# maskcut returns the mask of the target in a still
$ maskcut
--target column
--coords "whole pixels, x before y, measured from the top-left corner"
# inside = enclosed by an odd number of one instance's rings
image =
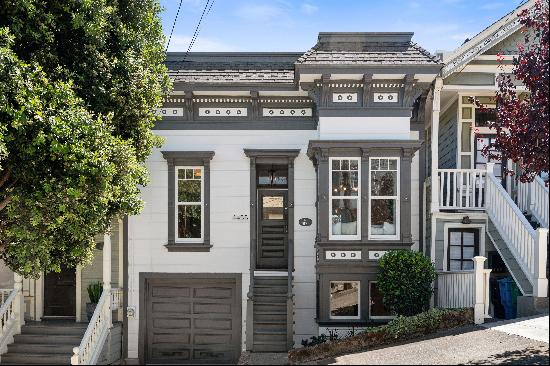
[[[25,307],[23,291],[23,277],[15,272],[14,274],[14,290],[18,291],[16,298],[14,300],[14,304],[15,320],[16,322],[14,334],[21,334],[21,328],[25,323],[24,321]]]
[[[103,293],[109,297],[105,300],[109,302],[107,309],[108,314],[106,314],[108,319],[109,327],[113,326],[112,325],[111,306],[110,307],[111,297],[111,240],[110,233],[104,233],[103,258]]]
[[[482,256],[477,256],[472,259],[474,262],[474,291],[475,295],[474,300],[474,320],[475,324],[480,324],[484,323],[485,315],[485,294],[484,267],[484,263],[486,258]]]
[[[431,169],[432,173],[431,204],[431,212],[439,212],[439,198],[438,167],[438,146],[439,126],[440,104],[440,96],[443,85],[443,81],[439,76],[435,81],[433,94],[432,111],[432,122],[431,145],[431,158],[432,162]]]
[[[546,277],[547,246],[549,228],[538,228],[536,231],[535,250],[534,257],[535,262],[534,277],[535,282],[533,287],[534,297],[548,297],[548,280]]]

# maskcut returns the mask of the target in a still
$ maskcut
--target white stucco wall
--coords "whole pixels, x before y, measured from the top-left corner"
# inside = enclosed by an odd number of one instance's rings
[[[394,117],[390,118],[386,117],[319,117],[319,125],[320,139],[339,139],[348,140],[352,139],[356,140],[365,139],[389,139],[393,140],[410,139],[410,117]]]
[[[315,173],[313,165],[306,155],[308,140],[317,138],[317,131],[156,131],[166,139],[163,147],[154,151],[147,162],[150,173],[150,184],[141,190],[145,206],[141,215],[129,217],[128,269],[129,275],[128,306],[136,308],[136,317],[128,320],[128,358],[138,358],[139,292],[139,272],[196,273],[242,273],[242,331],[244,347],[246,323],[246,296],[249,284],[250,221],[233,220],[233,215],[250,214],[250,161],[243,153],[243,148],[280,149],[302,149],[295,161],[295,298],[295,338],[297,342],[316,333],[315,315]],[[164,246],[168,239],[167,224],[168,211],[167,202],[167,164],[161,154],[162,150],[173,151],[216,151],[211,163],[210,183],[211,197],[210,202],[211,251],[206,253],[168,252]],[[302,227],[296,223],[300,217],[308,217],[314,220],[310,227]]]

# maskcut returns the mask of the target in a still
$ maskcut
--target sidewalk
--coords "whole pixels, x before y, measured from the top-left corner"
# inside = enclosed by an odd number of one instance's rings
[[[509,320],[492,323],[483,324],[482,327],[489,329],[506,333],[506,334],[515,335],[542,342],[549,343],[549,315],[538,315],[530,317]]]

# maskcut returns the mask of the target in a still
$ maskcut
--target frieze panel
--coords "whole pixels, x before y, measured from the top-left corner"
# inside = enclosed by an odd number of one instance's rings
[[[184,109],[182,108],[178,108],[169,107],[165,108],[158,108],[156,113],[161,116],[164,117],[182,117],[184,113]]]
[[[263,113],[261,114],[265,117],[310,117],[313,115],[312,108],[263,108]]]
[[[358,100],[358,93],[333,93],[333,97],[332,99],[333,103],[356,103]]]
[[[221,107],[217,108],[205,107],[206,108],[200,107],[202,108],[198,108],[199,112],[199,117],[242,117],[247,116],[247,108],[235,108],[229,107],[231,108]]]
[[[387,93],[374,92],[376,93],[373,93],[373,102],[376,103],[398,103],[399,101],[399,93],[395,92]]]

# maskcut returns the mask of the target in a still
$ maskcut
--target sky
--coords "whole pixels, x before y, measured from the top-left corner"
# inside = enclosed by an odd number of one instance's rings
[[[450,51],[461,45],[465,39],[473,36],[518,6],[524,0],[317,0],[215,0],[211,10],[204,17],[200,27],[200,31],[191,51],[234,52],[238,51],[305,52],[315,44],[318,32],[337,31],[347,32],[396,31],[414,32],[413,40],[432,53],[438,50]],[[207,0],[182,0],[182,5],[169,46],[169,51],[186,52]],[[160,0],[164,10],[161,15],[165,36],[169,36],[180,0]]]

